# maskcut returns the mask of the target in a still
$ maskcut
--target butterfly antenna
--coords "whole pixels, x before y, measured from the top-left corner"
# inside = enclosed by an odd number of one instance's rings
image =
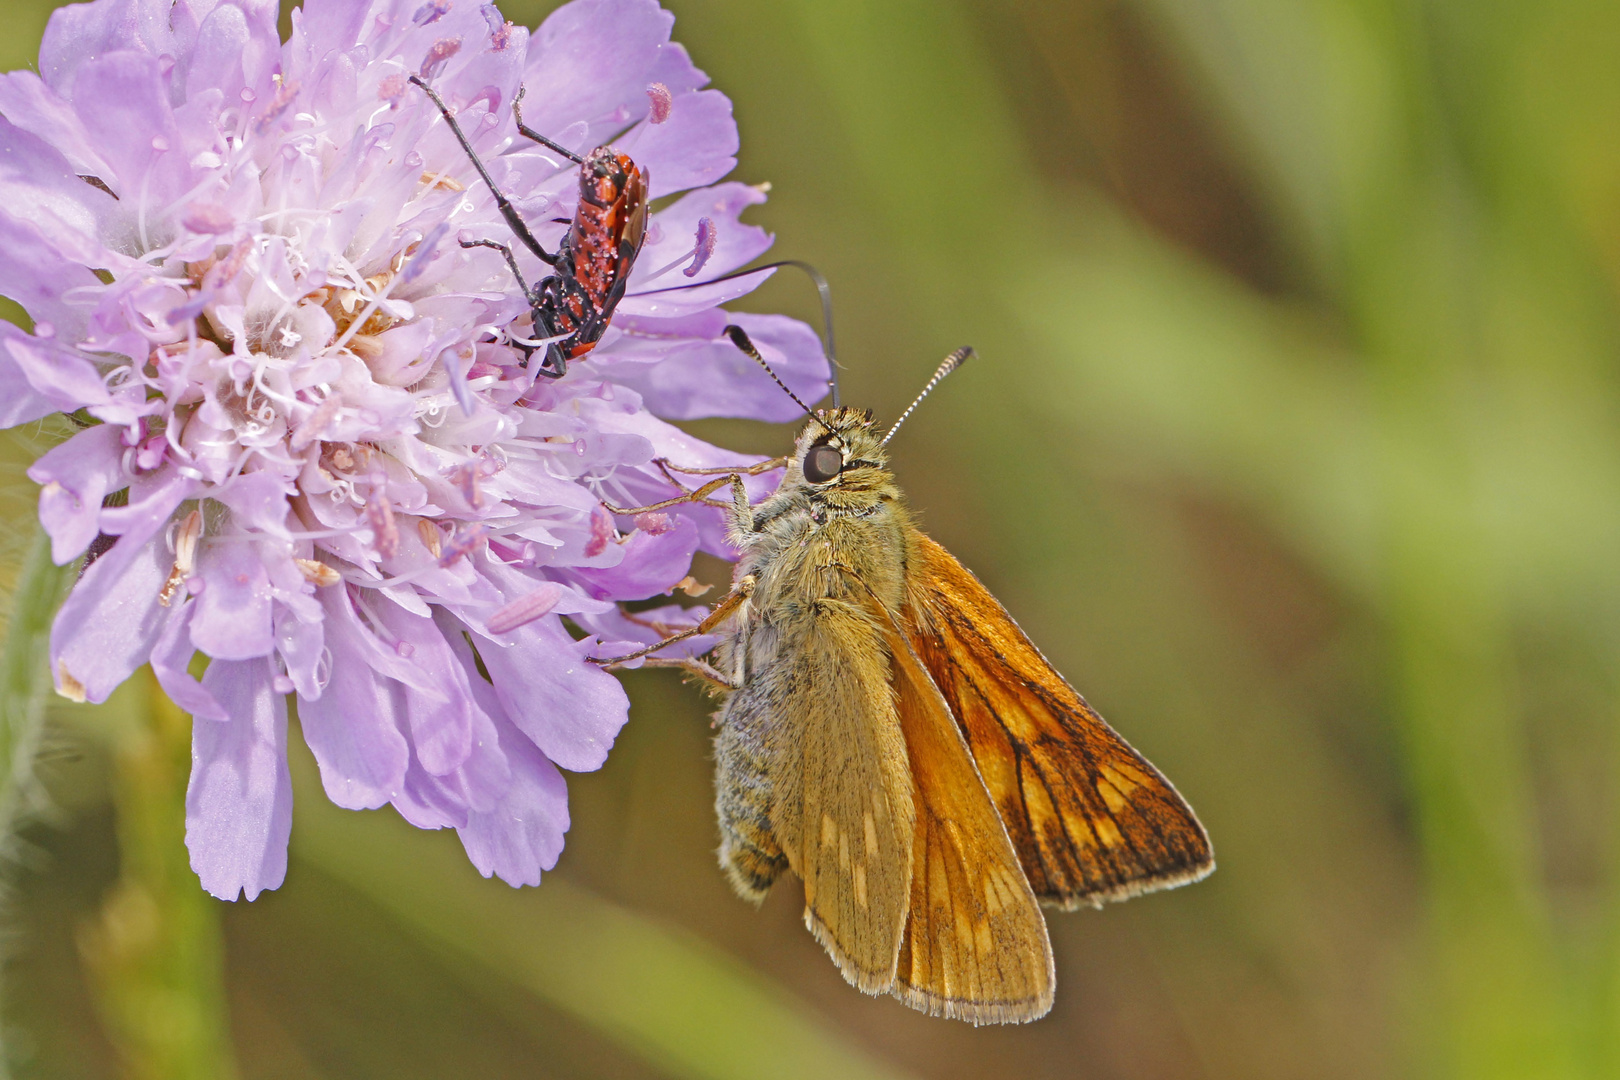
[[[817,287],[822,307],[823,323],[822,343],[825,355],[829,363],[830,383],[834,409],[842,406],[838,375],[839,365],[835,355],[833,325],[833,311],[829,284],[823,275],[811,264],[797,260],[782,260],[779,265],[797,268],[807,275]]]
[[[727,326],[724,332],[736,347],[758,363],[777,384],[810,418],[819,420],[815,413],[797,396],[775,372],[763,357],[740,326],[733,324]]]
[[[894,436],[901,426],[924,399],[944,378],[960,367],[975,354],[971,347],[962,347],[951,353],[941,364],[919,394],[892,426],[879,445],[886,445]]]
[[[642,296],[697,288],[783,267],[794,267],[806,274],[816,286],[822,305],[823,327],[820,338],[830,369],[830,384],[834,408],[841,406],[838,373],[840,366],[836,358],[834,339],[832,303],[829,284],[823,275],[811,264],[798,260],[779,260],[753,267],[738,270],[703,281],[627,294],[631,296]]]

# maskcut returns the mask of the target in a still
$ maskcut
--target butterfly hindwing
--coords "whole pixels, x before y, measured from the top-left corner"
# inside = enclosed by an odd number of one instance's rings
[[[902,616],[912,644],[956,718],[1036,895],[1044,902],[1067,908],[1119,899],[1196,880],[1214,870],[1208,837],[1189,806],[1157,770],[1115,733],[1056,672],[983,585],[939,545],[914,529],[911,536],[910,595]]]
[[[980,1024],[1029,1021],[1041,1017],[1051,1008],[1054,984],[1053,960],[1044,919],[1001,821],[943,698],[897,626],[890,634],[892,684],[911,767],[915,805],[910,909],[899,953],[893,994],[914,1009]]]

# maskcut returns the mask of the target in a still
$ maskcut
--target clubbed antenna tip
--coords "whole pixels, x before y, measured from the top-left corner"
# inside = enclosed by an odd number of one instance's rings
[[[758,363],[786,394],[812,419],[816,419],[815,413],[797,396],[775,372],[753,344],[744,330],[739,326],[732,324],[725,327],[724,332],[736,347]]]
[[[880,445],[886,445],[894,436],[901,426],[929,393],[947,376],[960,367],[975,354],[973,348],[964,346],[951,353],[941,364],[919,394],[896,421],[884,437]]]

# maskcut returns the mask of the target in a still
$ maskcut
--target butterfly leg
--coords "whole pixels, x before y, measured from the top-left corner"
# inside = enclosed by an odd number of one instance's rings
[[[608,668],[644,657],[692,637],[711,633],[739,610],[753,592],[756,581],[754,575],[747,575],[735,584],[730,593],[700,622],[694,626],[671,635],[658,642],[628,654],[610,658],[586,657],[588,661]]]
[[[702,680],[712,689],[722,691],[732,691],[738,688],[738,684],[734,683],[708,663],[694,658],[648,658],[643,663],[644,667],[678,668]]]
[[[711,475],[737,473],[742,475],[755,476],[784,467],[789,459],[785,456],[765,460],[748,467],[731,466],[727,467],[699,468],[677,466],[664,459],[657,459],[656,463],[664,472],[677,472],[687,475]]]
[[[632,516],[656,511],[677,505],[693,503],[731,510],[739,520],[748,520],[751,508],[741,476],[735,471],[705,484],[694,490],[688,490],[671,478],[671,483],[682,490],[682,495],[642,507],[622,508],[605,502],[601,503],[609,512],[617,515]],[[711,501],[706,497],[729,484],[733,497],[731,505]]]

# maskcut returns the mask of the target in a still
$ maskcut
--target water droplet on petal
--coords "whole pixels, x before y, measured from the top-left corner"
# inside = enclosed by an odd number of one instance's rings
[[[279,674],[274,677],[272,685],[275,692],[281,694],[287,694],[292,692],[295,688],[293,681],[286,674]]]
[[[245,103],[250,103],[256,100],[257,94],[252,88],[244,87],[239,93],[239,99]]]
[[[154,136],[151,140],[151,146],[154,151],[161,152],[166,152],[169,148],[168,140],[161,136]]]
[[[408,659],[414,655],[415,647],[410,642],[403,641],[396,643],[395,650],[400,657]]]

